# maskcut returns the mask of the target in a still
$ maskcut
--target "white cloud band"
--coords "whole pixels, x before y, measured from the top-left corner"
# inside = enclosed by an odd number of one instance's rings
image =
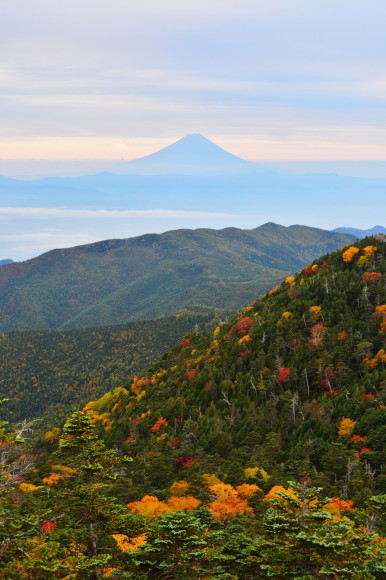
[[[230,213],[208,212],[195,211],[175,210],[150,209],[148,210],[119,210],[97,209],[84,209],[54,208],[4,207],[0,209],[0,219],[5,219],[11,217],[19,218],[42,219],[56,218],[85,219],[101,219],[105,220],[114,219],[188,219],[211,219],[234,218],[236,214]]]

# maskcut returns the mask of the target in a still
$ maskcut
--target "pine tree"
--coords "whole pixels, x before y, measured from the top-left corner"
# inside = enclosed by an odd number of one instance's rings
[[[111,493],[111,485],[117,479],[118,471],[124,469],[128,460],[122,458],[113,450],[108,450],[98,437],[94,426],[86,415],[80,411],[74,413],[64,426],[57,455],[64,467],[70,468],[71,473],[68,477],[62,476],[59,481],[51,486],[51,501],[56,507],[58,525],[55,534],[60,540],[61,545],[70,549],[72,545],[77,556],[75,568],[80,578],[88,577],[92,580],[97,580],[101,578],[99,570],[115,557],[111,547],[115,545],[110,534],[124,531],[128,516],[127,511]]]

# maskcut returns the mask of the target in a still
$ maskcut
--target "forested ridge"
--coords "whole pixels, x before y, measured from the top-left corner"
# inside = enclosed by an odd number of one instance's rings
[[[148,234],[132,238],[108,240],[71,248],[53,250],[30,260],[0,267],[0,331],[53,328],[64,329],[121,324],[136,320],[153,319],[178,313],[188,308],[193,313],[217,312],[222,315],[236,310],[268,289],[287,275],[323,253],[331,251],[355,239],[349,235],[303,226],[286,227],[270,223],[251,230],[228,228],[222,230],[204,229],[191,230],[183,229],[157,234]]]
[[[28,454],[12,434],[3,434],[2,503],[0,538],[4,578],[129,578],[158,579],[189,578],[251,580],[259,578],[296,579],[385,579],[386,490],[385,463],[386,335],[385,238],[381,236],[366,239],[320,258],[208,333],[196,329],[149,367],[127,383],[91,402],[68,419],[62,431],[53,428]]]

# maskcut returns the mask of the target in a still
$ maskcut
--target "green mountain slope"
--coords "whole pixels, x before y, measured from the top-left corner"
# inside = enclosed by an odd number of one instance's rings
[[[194,331],[141,374],[72,414],[62,428],[51,429],[33,449],[34,455],[28,455],[14,434],[6,434],[0,423],[2,462],[0,471],[2,564],[0,579],[16,578],[130,579],[287,580],[384,580],[386,572],[386,479],[385,475],[386,405],[386,238],[369,238],[321,258],[295,276],[289,276],[261,298],[209,333]]]
[[[186,308],[205,311],[220,307],[224,311],[235,310],[262,293],[288,273],[301,267],[319,255],[339,247],[352,240],[350,236],[302,226],[285,227],[270,223],[253,230],[243,230],[232,228],[217,231],[208,229],[171,231],[160,235],[152,234],[121,240],[110,240],[63,250],[54,250],[28,261],[3,266],[0,270],[0,330],[55,328],[63,329],[77,327],[119,324],[132,320],[156,318]]]
[[[47,420],[65,418],[71,410],[90,399],[124,383],[175,344],[185,333],[193,330],[196,325],[205,328],[209,321],[208,317],[198,316],[178,316],[149,321],[134,322],[119,326],[90,328],[65,331],[46,330],[38,331],[12,331],[0,336],[0,398],[9,397],[8,404],[1,409],[1,417],[13,422],[33,419],[46,415]]]
[[[272,474],[274,480],[308,477],[338,495],[343,489],[358,502],[376,489],[385,491],[386,480],[381,468],[385,463],[386,332],[385,241],[367,237],[346,254],[339,251],[319,260],[284,282],[210,334],[190,335],[177,347],[167,353],[142,376],[122,391],[106,395],[85,407],[92,420],[103,427],[108,441],[119,442],[129,454],[137,458],[134,480],[138,483],[146,481],[147,491],[155,490],[186,473],[216,473],[226,480],[235,481],[245,467],[261,466]]]

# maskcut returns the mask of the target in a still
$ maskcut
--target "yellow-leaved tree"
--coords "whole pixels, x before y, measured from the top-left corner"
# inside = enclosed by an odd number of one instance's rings
[[[341,436],[349,436],[353,432],[356,422],[348,418],[344,418],[340,421],[339,426],[338,435]]]

